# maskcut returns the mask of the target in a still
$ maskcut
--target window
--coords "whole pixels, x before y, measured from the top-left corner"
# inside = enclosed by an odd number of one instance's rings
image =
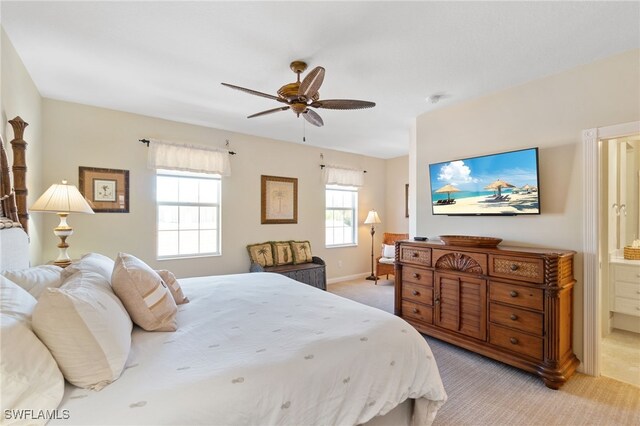
[[[220,230],[220,220],[221,180],[219,175],[178,171],[158,170],[156,180],[157,214],[157,258],[191,257],[209,255],[219,255],[221,243]]]
[[[326,246],[331,247],[357,244],[357,216],[358,192],[356,187],[331,185],[326,185],[326,218],[325,222],[326,226]]]

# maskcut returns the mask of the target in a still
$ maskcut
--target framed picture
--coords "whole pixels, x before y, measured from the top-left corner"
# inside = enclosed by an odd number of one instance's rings
[[[86,167],[79,167],[79,189],[82,195],[90,202],[91,206],[96,213],[129,213],[129,170],[124,170]]]
[[[298,208],[297,207],[297,186],[298,182],[297,178],[292,178],[261,175],[261,224],[280,224],[297,223]]]
[[[405,217],[408,218],[409,216],[409,184],[405,184]]]

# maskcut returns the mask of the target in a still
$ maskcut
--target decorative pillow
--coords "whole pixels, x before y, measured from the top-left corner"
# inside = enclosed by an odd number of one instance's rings
[[[382,257],[391,258],[395,258],[395,245],[391,245],[383,244]]]
[[[76,386],[88,389],[99,390],[119,377],[123,370],[130,350],[132,325],[131,321],[120,301],[113,292],[107,280],[97,273],[80,271],[73,275],[59,289],[49,289],[43,293],[34,310],[32,320],[33,329],[42,342],[48,347],[66,379]]]
[[[181,287],[173,273],[167,270],[156,270],[155,272],[160,276],[169,289],[172,296],[177,306],[178,305],[188,303],[189,299],[184,295]]]
[[[55,265],[41,265],[35,267],[19,270],[11,270],[2,272],[2,275],[17,284],[28,292],[37,300],[45,288],[51,287],[56,288],[60,286],[64,279],[64,269]]]
[[[115,293],[121,300],[134,323],[148,331],[175,331],[177,327],[176,317],[177,307],[169,289],[158,274],[141,260],[129,254],[119,253],[116,259],[112,277],[112,287]]]
[[[65,279],[79,271],[91,272],[98,273],[110,282],[111,282],[111,277],[115,262],[108,257],[98,253],[89,253],[82,256],[80,260],[72,262],[64,271],[63,275]]]
[[[270,243],[262,243],[258,244],[248,245],[247,247],[250,257],[252,261],[259,264],[264,267],[267,266],[274,266],[274,261],[272,248]]]
[[[37,302],[35,298],[25,290],[5,277],[0,276],[0,313],[9,317],[12,317],[22,321],[31,329],[31,318],[33,310]]]
[[[298,264],[312,262],[312,256],[311,249],[309,241],[290,241],[290,243],[293,255],[293,264]]]
[[[26,323],[18,319],[2,313],[0,317],[1,338],[0,349],[0,404],[2,418],[2,424],[44,424],[47,419],[38,419],[32,418],[21,422],[6,417],[12,410],[33,411],[35,415],[41,410],[55,410],[62,399],[64,391],[64,379],[51,353],[37,337]]]
[[[282,265],[289,264],[293,263],[293,257],[291,247],[289,240],[284,242],[271,242],[274,256],[274,261],[275,265]]]

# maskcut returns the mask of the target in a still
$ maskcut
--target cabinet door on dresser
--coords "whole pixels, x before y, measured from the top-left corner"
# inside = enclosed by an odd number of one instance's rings
[[[434,282],[435,298],[434,302],[435,308],[434,325],[481,340],[486,340],[486,280],[455,273],[436,272]]]

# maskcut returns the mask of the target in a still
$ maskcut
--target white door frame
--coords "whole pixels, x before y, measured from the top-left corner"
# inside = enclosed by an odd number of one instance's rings
[[[583,130],[582,134],[583,148],[583,271],[584,288],[583,321],[584,326],[582,372],[595,376],[600,376],[601,308],[601,294],[599,245],[600,231],[599,227],[601,198],[599,182],[601,172],[600,167],[600,146],[599,141],[640,133],[640,121],[610,126]]]

